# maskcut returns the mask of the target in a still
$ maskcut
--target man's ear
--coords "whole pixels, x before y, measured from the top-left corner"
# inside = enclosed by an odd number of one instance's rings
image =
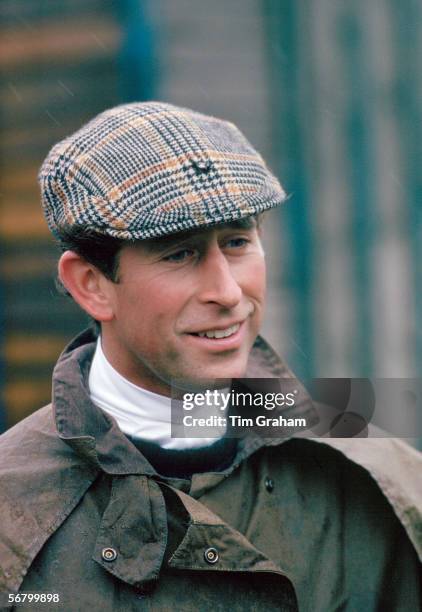
[[[113,311],[110,290],[110,281],[93,265],[89,263],[75,252],[71,251],[65,251],[60,258],[58,265],[59,278],[68,291],[83,310],[98,321],[105,322],[113,319]]]

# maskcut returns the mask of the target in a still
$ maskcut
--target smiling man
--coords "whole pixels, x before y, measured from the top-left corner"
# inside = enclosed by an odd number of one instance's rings
[[[122,246],[119,252],[117,278],[106,279],[101,271],[75,252],[67,250],[60,259],[59,272],[61,280],[81,307],[102,325],[101,344],[109,363],[127,379],[145,389],[162,395],[171,396],[171,384],[179,381],[186,384],[222,378],[239,378],[245,373],[249,354],[260,329],[265,293],[265,261],[256,217],[249,217],[209,228],[178,233],[165,238],[148,239]]]
[[[271,416],[300,418],[312,426],[321,410],[259,334],[265,302],[265,264],[261,223],[263,212],[285,201],[285,193],[262,159],[233,124],[164,103],[135,103],[107,110],[53,148],[41,168],[40,181],[46,219],[62,250],[58,275],[65,289],[96,323],[71,342],[60,357],[52,376],[52,402],[1,436],[0,592],[3,606],[31,609],[42,602],[69,610],[272,610],[325,612],[329,610],[417,610],[421,604],[419,561],[422,548],[420,506],[421,455],[399,441],[382,439],[320,440],[294,436],[270,438],[246,429],[240,437],[232,437],[224,426],[212,437],[172,437],[171,395],[174,389],[191,389],[217,379],[273,378],[291,380],[299,392],[294,404],[280,405]]]

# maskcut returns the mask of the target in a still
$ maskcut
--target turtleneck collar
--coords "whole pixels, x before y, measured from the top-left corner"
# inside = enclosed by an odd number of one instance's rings
[[[109,415],[115,419],[122,432],[131,438],[156,444],[165,449],[182,450],[206,447],[216,442],[217,438],[192,438],[186,437],[176,438],[171,436],[171,399],[146,390],[137,386],[122,376],[108,361],[102,349],[101,341],[99,336],[89,375],[89,391],[92,402]],[[225,431],[223,429],[220,436],[224,435]]]

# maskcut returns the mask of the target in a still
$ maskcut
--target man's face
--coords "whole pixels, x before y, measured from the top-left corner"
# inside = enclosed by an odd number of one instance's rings
[[[243,221],[194,232],[188,232],[161,239],[143,241],[124,247],[120,254],[118,283],[110,283],[109,290],[114,315],[111,321],[103,325],[102,340],[105,353],[112,365],[124,376],[136,384],[154,392],[170,395],[171,381],[185,385],[196,384],[204,380],[240,377],[244,374],[249,353],[260,328],[265,296],[265,261],[255,220],[249,219]]]

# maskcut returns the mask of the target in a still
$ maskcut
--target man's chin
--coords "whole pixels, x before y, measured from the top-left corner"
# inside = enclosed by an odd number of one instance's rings
[[[207,389],[223,389],[231,386],[233,378],[234,379],[242,378],[245,373],[246,367],[240,368],[227,368],[217,369],[213,372],[208,374],[204,372],[203,376],[199,376],[194,378],[186,378],[172,379],[171,383],[172,389],[172,393],[177,395],[177,391],[186,392],[186,391],[199,393]]]

